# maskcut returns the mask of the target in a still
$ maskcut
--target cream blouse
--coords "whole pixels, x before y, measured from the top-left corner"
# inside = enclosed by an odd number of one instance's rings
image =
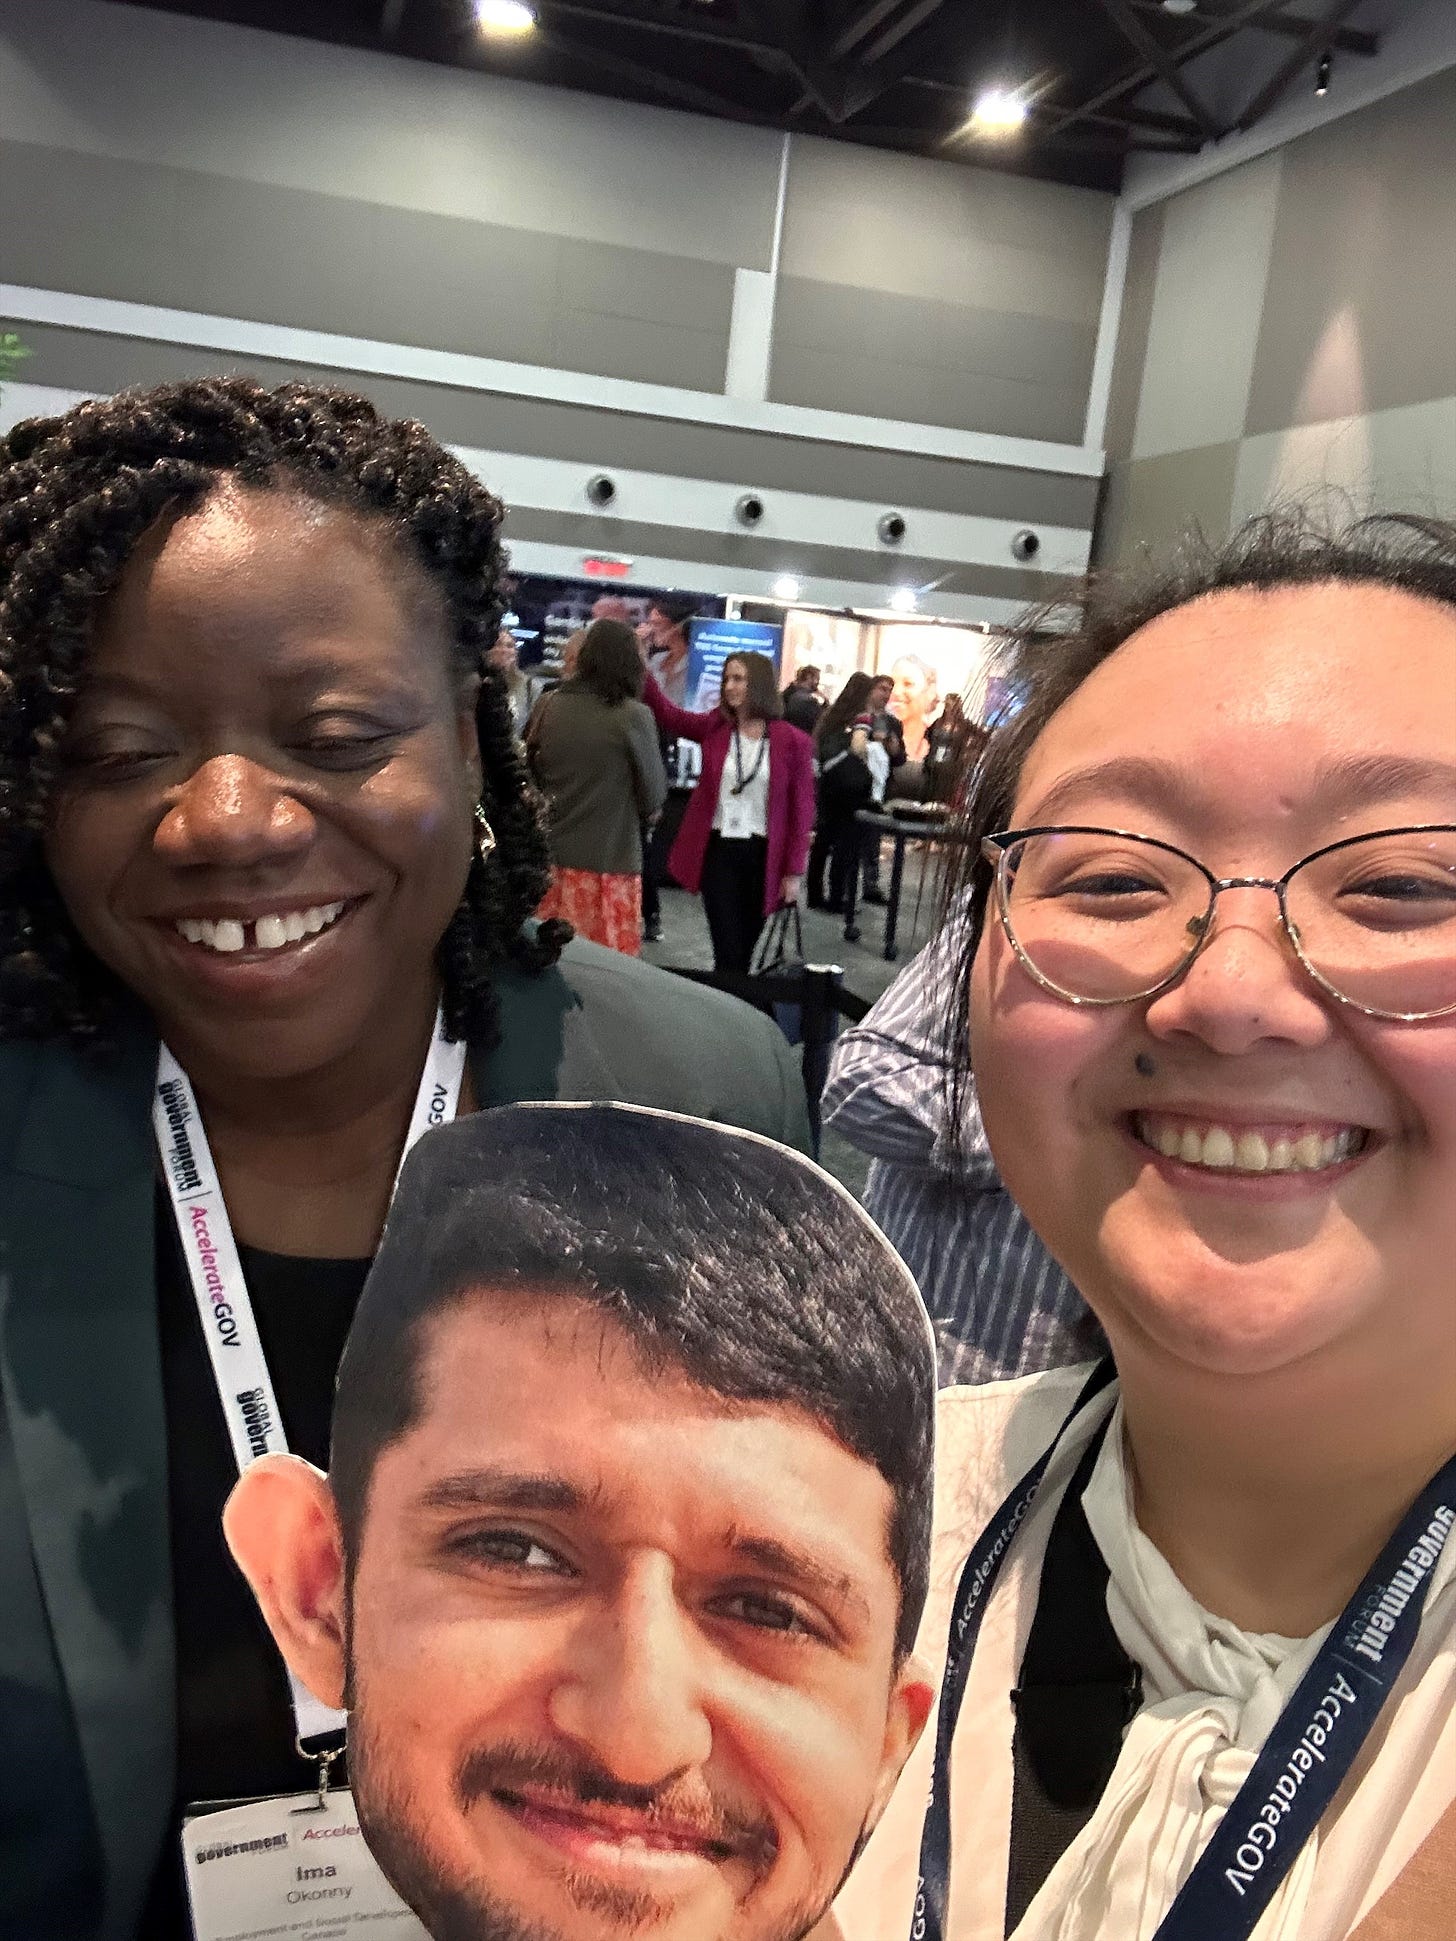
[[[1025,1647],[1051,1522],[1076,1462],[1112,1407],[1116,1414],[1083,1497],[1089,1525],[1109,1567],[1108,1609],[1115,1631],[1143,1672],[1143,1700],[1096,1813],[1062,1857],[1016,1928],[1013,1941],[1149,1941],[1327,1633],[1300,1640],[1246,1633],[1201,1609],[1135,1523],[1115,1386],[1089,1403],[1059,1449],[988,1605],[952,1753],[953,1848],[947,1941],[1003,1941],[1012,1783],[1013,1687]],[[1387,1705],[1317,1833],[1301,1853],[1254,1930],[1255,1941],[1341,1941],[1387,1889],[1456,1795],[1456,1548],[1452,1544],[1433,1574],[1419,1636]],[[929,1599],[918,1651],[939,1677],[957,1578],[967,1552],[1005,1496],[1051,1441],[1089,1370],[1084,1367],[941,1393],[938,1420],[936,1532]],[[845,1941],[908,1941],[934,1735],[933,1717],[884,1816],[835,1905]]]

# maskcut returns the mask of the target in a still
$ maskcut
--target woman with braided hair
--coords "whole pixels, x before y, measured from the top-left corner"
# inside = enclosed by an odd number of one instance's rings
[[[325,1743],[337,1721],[291,1710],[283,1672],[224,1553],[218,1518],[238,1465],[284,1445],[323,1465],[334,1368],[407,1145],[451,1114],[522,1098],[610,1098],[675,1108],[804,1143],[802,1092],[776,1032],[743,1007],[528,920],[549,879],[539,811],[488,651],[498,632],[501,506],[419,423],[385,421],[364,398],[295,384],[268,390],[241,378],[176,383],[19,425],[0,445],[0,1743],[0,1934],[161,1941],[188,1933],[172,1852],[179,1816],[191,1801],[294,1791],[310,1776],[292,1749],[296,1731]]]

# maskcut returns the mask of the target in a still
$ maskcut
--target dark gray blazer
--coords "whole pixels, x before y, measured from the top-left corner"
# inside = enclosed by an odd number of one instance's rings
[[[139,1036],[104,1066],[52,1045],[0,1044],[0,1935],[7,1941],[129,1941],[168,1829],[174,1782],[174,1662],[166,1449],[154,1279],[154,1149],[149,1118],[157,1043]],[[503,1045],[471,1062],[481,1106],[531,1099],[613,1100],[655,1105],[742,1126],[808,1150],[802,1083],[782,1034],[748,1006],[580,941],[544,976],[502,975]]]

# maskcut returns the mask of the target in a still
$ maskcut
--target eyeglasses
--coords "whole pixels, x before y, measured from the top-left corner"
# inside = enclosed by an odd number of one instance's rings
[[[1159,839],[1117,830],[1075,826],[1012,830],[985,837],[981,852],[994,867],[998,912],[1008,940],[1023,966],[1041,987],[1074,1005],[1113,1005],[1153,997],[1181,979],[1213,933],[1217,898],[1225,889],[1262,888],[1275,892],[1284,933],[1307,974],[1330,996],[1372,1017],[1415,1022],[1456,1011],[1456,824],[1387,829],[1331,843],[1294,864],[1281,878],[1218,878],[1197,859]]]

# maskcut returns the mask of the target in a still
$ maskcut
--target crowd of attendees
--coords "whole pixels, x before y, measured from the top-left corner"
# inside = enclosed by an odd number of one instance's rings
[[[666,879],[702,895],[716,972],[743,975],[766,916],[798,900],[807,873],[808,907],[844,914],[851,874],[862,871],[862,901],[885,904],[879,873],[880,835],[857,820],[861,811],[882,806],[900,771],[904,794],[948,804],[987,735],[953,694],[928,721],[922,707],[928,669],[916,656],[900,657],[891,676],[856,672],[830,701],[820,692],[820,668],[802,664],[779,694],[771,659],[751,650],[726,656],[717,706],[695,711],[685,708],[691,602],[652,603],[634,632],[624,599],[603,596],[589,625],[566,640],[559,681],[530,680],[521,670],[513,636],[503,631],[485,658],[504,678],[512,713],[547,808],[553,882],[539,914],[567,917],[579,935],[634,956],[642,940],[661,941],[660,891]],[[648,758],[648,715],[656,722],[658,760]],[[702,750],[688,772],[679,745]],[[902,711],[894,702],[902,683],[907,693]]]
[[[500,628],[502,506],[430,433],[343,392],[226,377],[122,394],[17,426],[0,449],[0,1934],[12,1941],[185,1941],[214,1881],[263,1875],[298,1814],[334,1812],[298,1753],[347,1727],[348,1778],[373,1861],[440,1941],[1435,1941],[1449,1934],[1456,1787],[1456,527],[1431,518],[1370,517],[1337,534],[1276,514],[1136,580],[1093,584],[1017,667],[1024,704],[986,743],[957,707],[893,711],[895,680],[857,674],[828,702],[752,653],[730,656],[716,707],[687,705],[685,612],[594,619],[553,691],[532,696]],[[840,1048],[825,1105],[876,1160],[863,1207],[810,1162],[803,1081],[783,1031],[736,999],[633,959],[654,844],[705,906],[719,964],[744,966],[763,918],[802,890],[831,902],[868,863],[852,813],[911,760],[958,773],[956,869],[937,939]],[[244,1894],[199,1933],[304,1931],[297,1904],[365,1878],[344,1840],[296,1875],[270,1927]],[[274,1832],[205,1844],[206,1816],[241,1800]],[[701,748],[695,789],[664,759],[663,738]]]

